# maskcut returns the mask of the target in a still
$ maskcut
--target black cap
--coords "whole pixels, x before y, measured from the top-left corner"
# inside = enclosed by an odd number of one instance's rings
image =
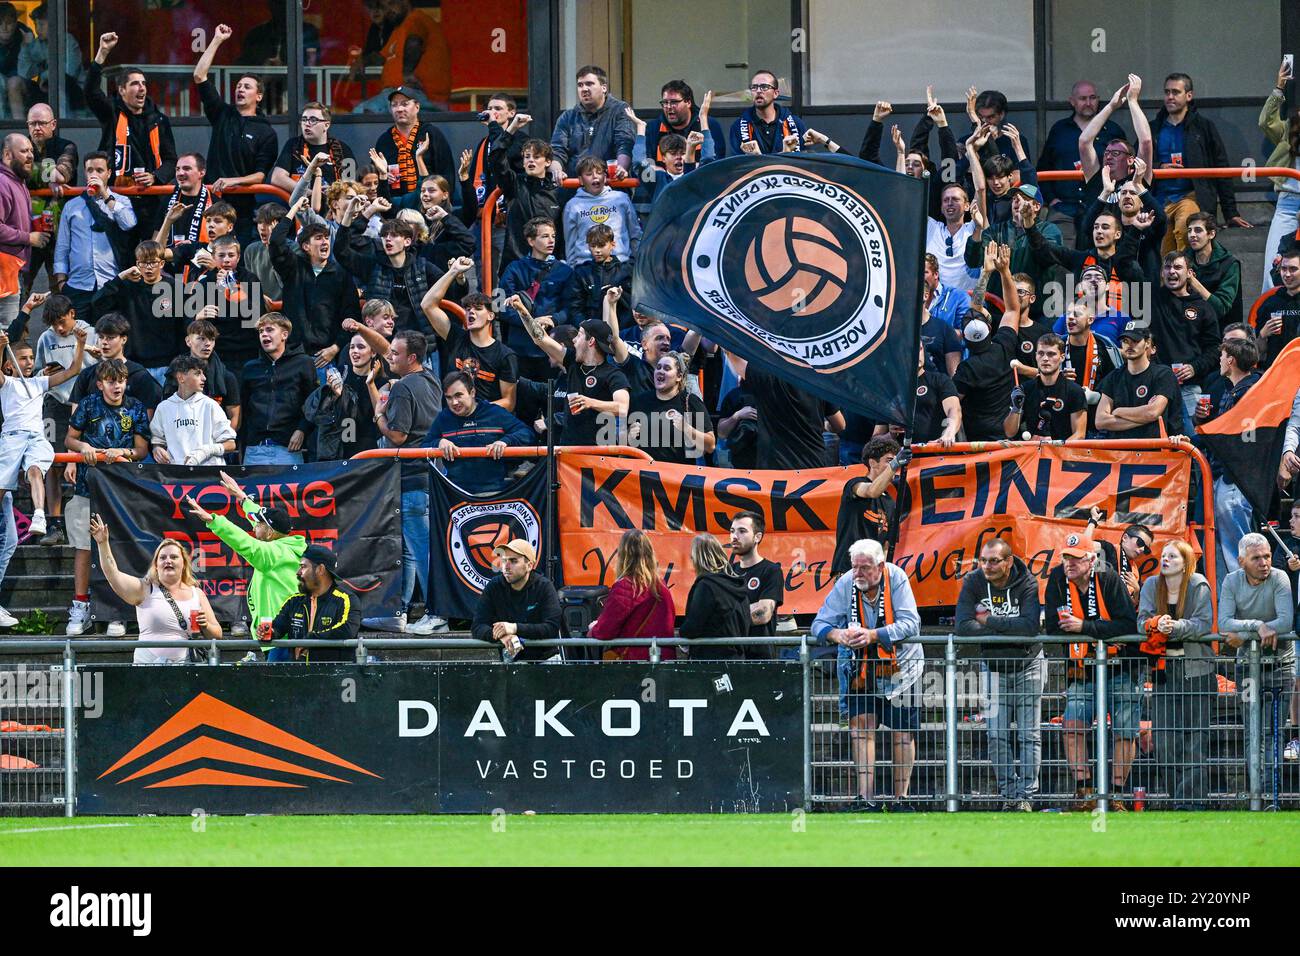
[[[292,530],[290,516],[285,510],[278,508],[263,508],[258,513],[264,522],[273,530],[281,534],[288,535]]]
[[[322,566],[333,576],[336,572],[337,560],[335,553],[330,549],[320,545],[310,545],[304,551],[302,557],[311,563]]]
[[[1120,340],[1127,338],[1136,340],[1151,339],[1152,335],[1151,329],[1149,324],[1133,321],[1129,321],[1124,327],[1119,336]]]
[[[596,319],[589,319],[582,322],[579,328],[587,334],[588,338],[593,339],[607,356],[612,350],[612,332],[609,325],[605,321]]]
[[[393,98],[399,95],[402,95],[412,99],[419,99],[412,92],[408,91],[400,85],[389,92],[387,99],[390,103]]]

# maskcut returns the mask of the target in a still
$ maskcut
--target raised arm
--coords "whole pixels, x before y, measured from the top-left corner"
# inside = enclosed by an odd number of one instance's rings
[[[628,347],[620,335],[617,310],[617,306],[622,294],[622,286],[612,286],[606,291],[602,301],[602,317],[612,331],[611,354],[616,364],[623,365],[628,359],[630,353]]]
[[[119,569],[110,545],[108,529],[97,513],[90,516],[89,528],[91,536],[98,546],[101,570],[113,591],[126,603],[133,606],[141,606],[147,595],[147,587],[143,579],[126,574]]]
[[[1128,85],[1126,84],[1115,91],[1108,103],[1093,117],[1081,132],[1078,141],[1078,146],[1082,170],[1085,182],[1091,179],[1097,172],[1100,165],[1094,146],[1095,140],[1113,113],[1123,102],[1128,92]]]
[[[1142,84],[1141,78],[1135,74],[1128,74],[1128,103],[1137,141],[1137,157],[1145,163],[1147,171],[1144,184],[1149,184],[1153,178],[1151,171],[1153,167],[1153,143],[1150,125],[1139,101]]]
[[[232,36],[232,28],[225,24],[218,24],[214,31],[213,38],[201,56],[193,72],[193,79],[196,84],[201,84],[207,80],[210,69],[220,45]]]
[[[446,339],[450,331],[451,321],[447,314],[441,307],[440,302],[446,295],[454,281],[473,268],[473,260],[466,257],[449,260],[447,271],[430,286],[421,303],[421,308],[440,339]]]
[[[525,330],[533,341],[551,360],[558,367],[562,367],[566,352],[566,348],[549,335],[538,321],[524,305],[519,296],[515,295],[506,300],[506,305],[515,309]]]
[[[83,325],[74,326],[73,333],[77,340],[77,344],[71,364],[66,368],[49,376],[49,387],[52,389],[77,376],[81,370],[84,356],[87,335],[90,328]]]

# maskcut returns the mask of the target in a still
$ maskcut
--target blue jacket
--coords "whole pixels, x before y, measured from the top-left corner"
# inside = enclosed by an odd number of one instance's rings
[[[729,136],[729,155],[739,155],[743,152],[741,145],[743,141],[755,139],[754,127],[757,121],[754,106],[745,109],[731,126]],[[788,129],[777,134],[773,149],[769,150],[763,149],[763,143],[758,143],[762,152],[782,153],[782,138],[786,131],[798,134],[799,144],[795,151],[802,151],[802,142],[807,126],[786,107],[778,107],[777,121]]]
[[[527,292],[533,297],[533,313],[536,317],[551,315],[557,325],[568,324],[565,297],[566,288],[573,270],[566,262],[553,257],[544,261],[530,257],[513,260],[501,275],[499,286],[502,291],[503,301],[518,292]],[[528,335],[517,312],[512,308],[503,307],[500,314],[503,322],[503,342],[518,355],[532,358],[543,357],[543,353]]]
[[[658,141],[661,137],[674,132],[685,137],[691,130],[700,130],[698,107],[693,107],[690,121],[685,127],[679,130],[672,128],[663,116],[647,122],[645,137],[645,151],[648,156],[656,157],[654,161],[658,163],[657,154]],[[715,146],[716,158],[723,158],[726,154],[726,141],[723,136],[721,126],[716,119],[710,118],[707,125]],[[694,169],[697,164],[689,163],[685,166],[686,172]]]
[[[509,446],[536,444],[533,432],[513,415],[496,404],[479,401],[472,415],[462,417],[445,408],[436,417],[426,436],[424,444],[434,449],[443,438],[462,448],[483,448],[502,440]],[[512,463],[510,459],[472,458],[457,458],[445,464],[447,477],[463,490],[476,494],[499,491],[504,485],[507,472]]]
[[[889,650],[919,635],[920,620],[914,596],[905,571],[894,564],[886,563],[885,568],[890,577],[891,594],[895,620],[892,624],[876,627],[874,606],[867,606],[867,621],[859,622],[862,627],[876,628],[881,646]],[[850,606],[853,596],[853,572],[849,571],[841,575],[833,586],[812,624],[810,631],[820,644],[828,644],[827,635],[834,629],[842,629],[848,625]],[[900,657],[911,656],[913,650],[917,656],[924,656],[920,644],[899,646],[898,651]]]

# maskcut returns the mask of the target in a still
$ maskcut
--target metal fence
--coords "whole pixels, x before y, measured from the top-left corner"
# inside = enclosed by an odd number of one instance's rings
[[[1138,637],[1124,638],[1117,654],[1098,642],[1071,645],[1059,637],[1041,636],[1044,651],[1028,659],[1016,651],[1024,638],[966,638],[950,636],[921,636],[926,657],[909,670],[840,660],[836,648],[820,647],[807,638],[529,642],[531,646],[554,646],[572,658],[623,647],[649,647],[649,666],[674,666],[660,659],[662,649],[745,644],[769,646],[800,669],[803,689],[805,807],[822,810],[1006,810],[1279,809],[1300,807],[1299,761],[1284,760],[1288,717],[1296,682],[1294,656],[1263,650],[1255,639],[1236,650],[1204,638],[1160,660],[1137,652]],[[74,814],[75,709],[86,704],[79,686],[93,671],[90,655],[113,658],[144,646],[197,647],[210,666],[233,666],[233,653],[266,646],[255,641],[5,640],[0,648],[0,815]],[[360,665],[386,666],[376,655],[401,650],[404,661],[465,659],[465,652],[493,653],[484,643],[468,639],[363,638],[349,642],[277,641],[283,647],[350,647]],[[602,666],[599,660],[569,660],[564,666]]]

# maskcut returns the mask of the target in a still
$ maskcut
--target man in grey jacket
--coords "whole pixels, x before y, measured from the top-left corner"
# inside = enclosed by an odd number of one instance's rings
[[[982,651],[988,703],[988,745],[1005,811],[1032,812],[1031,799],[1038,792],[1041,757],[1041,701],[1047,668],[1041,642],[1037,640],[1040,626],[1040,603],[1036,580],[1005,539],[997,538],[985,542],[979,553],[979,567],[963,577],[956,610],[956,633],[961,636],[1024,636],[1029,641],[986,645]],[[1011,743],[1011,723],[1016,724],[1019,749],[1019,766],[1017,770]]]
[[[582,155],[591,154],[618,165],[618,179],[626,178],[632,166],[632,155],[636,134],[634,126],[626,114],[629,105],[609,94],[607,72],[599,66],[587,65],[577,70],[578,105],[562,113],[557,121],[551,142],[554,157],[551,164],[551,174],[557,183],[566,176],[576,176],[577,161]]]

